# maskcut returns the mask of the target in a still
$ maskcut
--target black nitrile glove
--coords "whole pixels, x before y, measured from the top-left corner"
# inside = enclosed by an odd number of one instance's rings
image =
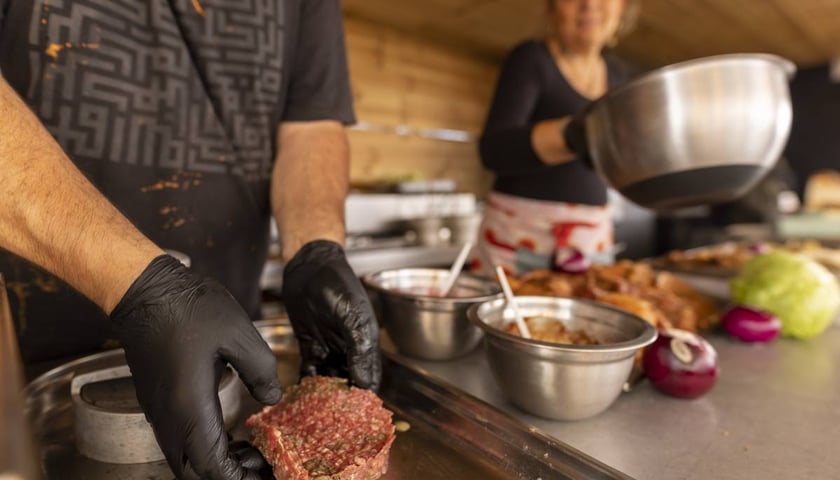
[[[274,480],[274,476],[272,468],[267,462],[259,451],[246,441],[235,441],[230,444],[230,450],[235,459],[247,470],[257,472],[260,479],[267,480]]]
[[[568,149],[576,154],[578,158],[589,168],[593,168],[592,160],[589,151],[586,136],[585,124],[584,120],[588,109],[583,109],[571,118],[570,122],[566,125],[561,133]]]
[[[126,355],[136,388],[138,400],[154,430],[158,442],[176,478],[224,480],[258,480],[260,475],[239,463],[245,452],[230,453],[218,395],[221,373],[228,362],[235,368],[253,396],[264,404],[275,404],[282,394],[276,372],[276,359],[242,308],[222,286],[189,270],[173,258],[165,255],[154,259],[128,290],[111,315]]]
[[[371,304],[365,290],[349,265],[342,247],[336,243],[324,240],[317,240],[305,244],[284,268],[282,295],[294,332],[299,344],[302,359],[301,370],[302,375],[323,375],[348,377],[355,385],[376,390],[381,377],[381,363],[378,346],[378,328]]]

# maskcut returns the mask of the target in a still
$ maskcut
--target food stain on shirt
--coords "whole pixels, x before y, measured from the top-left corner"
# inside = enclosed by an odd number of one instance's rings
[[[205,13],[204,9],[200,3],[199,0],[192,0],[192,5],[199,15],[204,16],[205,16]]]
[[[66,42],[62,44],[53,42],[48,45],[45,51],[46,55],[52,58],[54,62],[58,60],[59,53],[66,49],[76,48],[95,49],[99,48],[99,43],[87,42],[76,43]]]
[[[168,230],[181,227],[185,224],[186,220],[183,218],[169,218],[162,226],[163,230]]]
[[[167,188],[171,188],[175,189],[179,188],[179,183],[165,180],[161,180],[151,185],[145,186],[141,188],[141,192],[145,193],[151,191],[159,191]]]
[[[169,179],[157,181],[154,184],[141,187],[141,192],[145,193],[151,191],[160,191],[166,189],[174,189],[189,190],[190,188],[200,186],[202,174],[198,172],[181,171],[170,176]]]
[[[186,221],[183,217],[179,217],[175,218],[170,215],[174,215],[178,210],[178,206],[170,205],[160,208],[159,213],[164,216],[169,216],[163,224],[161,228],[164,230],[168,230],[182,226]]]
[[[61,44],[57,43],[50,43],[45,51],[46,55],[51,57],[54,61],[57,60],[59,52],[65,47]]]
[[[41,14],[40,23],[42,26],[46,26],[48,22],[47,18],[50,14],[50,9],[49,0],[44,0],[41,10]],[[45,31],[47,29],[41,28]]]

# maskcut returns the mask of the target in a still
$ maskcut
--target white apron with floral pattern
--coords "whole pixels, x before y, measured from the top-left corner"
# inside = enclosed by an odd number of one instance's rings
[[[612,215],[608,206],[595,206],[561,202],[534,200],[491,191],[488,197],[476,247],[473,251],[472,271],[493,277],[495,266],[501,265],[508,274],[518,275],[530,270],[552,267],[555,252],[558,248],[575,247],[597,262],[611,262],[614,237]]]

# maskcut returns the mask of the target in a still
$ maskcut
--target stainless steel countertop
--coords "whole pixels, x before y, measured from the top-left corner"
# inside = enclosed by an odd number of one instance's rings
[[[833,327],[818,338],[805,341],[783,339],[767,345],[749,345],[717,335],[707,337],[718,351],[721,370],[717,383],[711,391],[699,399],[683,400],[661,395],[646,379],[630,393],[625,393],[605,412],[593,418],[574,422],[549,421],[525,414],[507,401],[492,379],[481,347],[463,359],[447,362],[412,361],[428,372],[512,414],[517,418],[623,472],[639,479],[694,480],[836,478],[840,475],[840,457],[836,443],[840,424],[840,328]]]

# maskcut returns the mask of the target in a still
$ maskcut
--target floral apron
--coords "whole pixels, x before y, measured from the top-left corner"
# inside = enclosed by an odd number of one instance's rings
[[[612,249],[614,237],[611,211],[607,206],[594,206],[560,202],[533,200],[491,191],[488,197],[476,247],[473,251],[472,268],[475,272],[492,276],[496,265],[501,265],[508,274],[518,275],[531,270],[552,267],[555,252],[558,248],[571,247],[579,249],[596,262],[608,263],[612,262]]]

